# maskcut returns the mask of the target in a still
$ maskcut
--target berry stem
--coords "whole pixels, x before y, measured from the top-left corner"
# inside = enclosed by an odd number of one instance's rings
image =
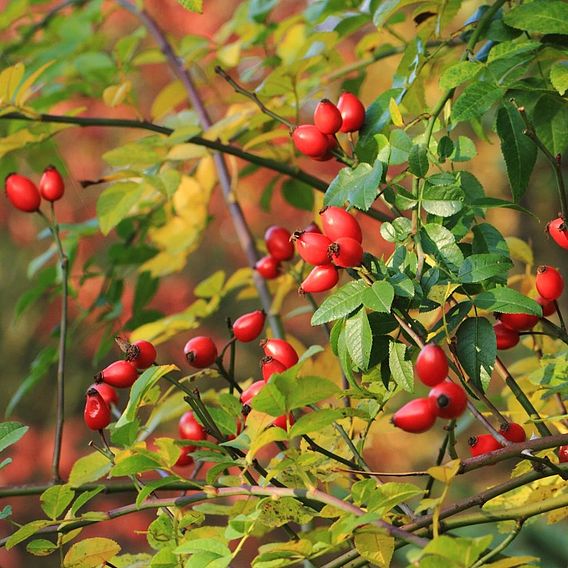
[[[557,300],[553,301],[559,320],[560,324],[560,327],[564,333],[565,335],[567,332],[567,330],[565,322],[562,314],[560,308],[559,304]]]
[[[60,465],[64,419],[64,388],[66,353],[66,347],[68,320],[68,298],[69,294],[68,285],[69,276],[68,271],[69,266],[68,259],[64,249],[60,235],[59,229],[53,209],[52,210],[53,217],[51,220],[40,210],[37,211],[47,224],[52,235],[56,246],[59,264],[61,271],[61,299],[57,373],[57,399],[56,422],[54,438],[54,447],[51,467],[52,479],[55,484],[61,482]]]

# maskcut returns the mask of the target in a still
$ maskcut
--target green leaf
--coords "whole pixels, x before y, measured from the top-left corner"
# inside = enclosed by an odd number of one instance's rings
[[[437,149],[439,158],[442,162],[447,158],[453,154],[454,148],[454,144],[452,140],[449,136],[444,136],[439,140]]]
[[[26,544],[26,551],[35,556],[42,557],[47,556],[51,554],[58,549],[57,544],[45,539],[35,539]]]
[[[110,470],[112,465],[108,459],[97,451],[91,454],[80,458],[74,463],[69,476],[69,484],[73,487],[79,487],[84,484],[98,480],[107,474]]]
[[[452,109],[452,119],[455,123],[475,118],[481,115],[491,107],[493,103],[502,96],[502,92],[500,88],[494,84],[486,81],[477,81],[467,87],[455,102]]]
[[[435,555],[453,561],[452,566],[471,566],[486,548],[490,545],[493,538],[491,534],[478,538],[451,537],[443,535],[430,541],[423,550],[423,554]],[[436,559],[435,562],[440,563],[441,559]]]
[[[409,154],[408,162],[409,164],[409,171],[417,177],[425,177],[428,171],[429,167],[428,155],[426,146],[423,144],[415,144],[412,148]]]
[[[75,500],[70,510],[72,515],[75,516],[82,506],[83,506],[102,491],[105,489],[105,485],[100,485],[88,491],[85,491],[79,494]]]
[[[477,388],[485,390],[489,383],[495,362],[497,351],[495,334],[492,325],[484,318],[468,318],[461,324],[456,333],[456,343],[457,355],[462,367]]]
[[[142,143],[131,143],[112,149],[104,154],[103,158],[109,165],[117,167],[140,166],[153,166],[160,162],[160,157],[154,149]]]
[[[509,257],[509,248],[502,234],[492,225],[488,223],[480,223],[472,228],[473,236],[472,250],[474,254],[487,253],[496,253]]]
[[[348,282],[336,292],[325,299],[313,315],[311,321],[311,325],[315,326],[338,319],[352,312],[362,304],[363,293],[366,288],[365,284],[359,280]]]
[[[248,12],[251,19],[258,23],[261,23],[265,21],[266,17],[270,12],[277,4],[279,0],[251,0],[249,4]]]
[[[285,414],[292,410],[327,399],[339,393],[340,389],[332,382],[323,378],[312,376],[307,376],[296,378],[283,373],[278,375],[274,375],[257,396],[252,400],[251,405],[253,409],[263,412],[275,417]]]
[[[520,4],[504,15],[504,22],[511,27],[533,33],[552,34],[568,34],[568,4],[561,0],[534,0],[533,2]]]
[[[407,346],[399,342],[391,341],[389,347],[389,365],[392,377],[396,384],[408,392],[413,392],[414,388],[414,378],[412,362],[406,358]]]
[[[9,550],[18,544],[24,541],[42,529],[50,525],[53,522],[46,520],[36,520],[22,526],[15,532],[10,535],[5,544],[6,550]]]
[[[120,221],[127,217],[133,207],[137,204],[144,193],[145,189],[143,185],[132,182],[119,182],[110,186],[102,192],[97,201],[97,216],[99,220],[100,228],[103,235],[107,235]]]
[[[503,313],[522,313],[534,315],[542,318],[542,308],[536,301],[527,297],[515,290],[505,287],[499,287],[488,291],[483,292],[477,295],[474,300],[474,305],[481,309]]]
[[[394,288],[388,281],[379,281],[374,283],[371,287],[364,290],[362,300],[365,307],[379,313],[390,313],[393,300],[394,300]]]
[[[536,132],[539,138],[553,155],[564,154],[568,146],[568,106],[564,100],[560,99],[556,96],[548,95],[544,95],[538,101],[532,114],[532,117]]]
[[[133,475],[147,471],[151,471],[161,467],[161,463],[149,455],[137,454],[135,455],[131,455],[120,461],[112,467],[111,474],[113,477],[117,477]]]
[[[0,424],[0,452],[4,450],[8,447],[14,444],[21,439],[24,434],[28,431],[29,427],[16,422],[4,422]]]
[[[335,421],[351,414],[350,409],[340,408],[331,408],[327,409],[321,409],[302,415],[292,427],[289,433],[290,438],[300,436],[307,433],[319,431],[335,422]]]
[[[83,540],[72,545],[65,556],[63,564],[64,568],[96,568],[110,560],[120,552],[121,548],[119,544],[112,540],[107,538],[96,537]]]
[[[422,207],[429,213],[443,217],[449,217],[459,212],[463,207],[464,194],[460,187],[456,185],[434,185],[427,183],[423,191],[422,199]]]
[[[42,349],[36,356],[32,362],[29,373],[21,383],[9,402],[5,412],[5,416],[9,417],[18,404],[25,396],[29,392],[46,376],[51,366],[57,361],[58,355],[58,351],[54,346],[49,346]]]
[[[154,366],[147,369],[144,372],[135,382],[131,388],[129,400],[127,406],[116,424],[116,428],[120,428],[132,422],[136,419],[137,410],[143,398],[150,388],[154,386],[161,377],[170,372],[177,370],[176,365],[163,365],[161,366]]]
[[[445,90],[453,89],[461,84],[474,78],[479,74],[483,67],[480,63],[472,61],[463,61],[450,66],[443,71],[440,80],[440,87]]]
[[[273,528],[280,527],[289,522],[293,522],[301,525],[305,525],[317,515],[316,511],[304,505],[297,500],[291,497],[283,497],[275,500],[271,498],[263,499],[258,507],[260,514],[257,521],[261,526],[265,526]]]
[[[482,281],[497,275],[505,275],[512,268],[513,264],[509,258],[498,253],[485,253],[483,254],[473,254],[465,259],[459,270],[458,275],[459,280],[464,283],[473,283]]]
[[[420,233],[421,241],[424,252],[432,256],[443,264],[452,272],[457,273],[464,259],[463,254],[457,245],[454,237],[450,231],[441,225],[431,223],[423,225]]]
[[[352,360],[359,369],[364,370],[368,368],[373,342],[373,337],[365,308],[362,307],[356,314],[346,320],[345,325],[345,340],[348,351]]]
[[[179,4],[189,11],[201,14],[203,11],[203,0],[177,0]]]
[[[357,551],[363,559],[381,568],[387,568],[391,565],[391,561],[394,551],[395,539],[387,534],[386,532],[374,527],[367,527],[357,530],[354,536],[354,544]]]
[[[67,508],[75,496],[75,491],[68,485],[56,485],[49,488],[43,492],[40,498],[41,507],[47,516],[52,519],[57,519]]]
[[[515,210],[531,215],[535,217],[534,213],[527,209],[515,203],[497,198],[487,197],[473,200],[470,204],[474,207],[489,208],[507,208]]]
[[[294,207],[301,210],[312,211],[314,207],[314,195],[313,190],[309,185],[294,179],[289,179],[282,184],[282,193],[285,200]]]
[[[512,192],[513,200],[518,203],[526,190],[536,161],[537,153],[536,145],[524,134],[525,125],[517,109],[511,103],[504,103],[497,113],[496,130],[501,142],[501,149],[507,168],[507,173]]]
[[[203,551],[212,553],[218,556],[230,556],[231,553],[228,547],[225,543],[213,538],[207,539],[197,539],[188,541],[182,544],[175,549],[175,554],[183,554]]]
[[[553,86],[558,92],[562,97],[568,89],[568,61],[560,61],[553,64],[550,69],[550,80]]]
[[[453,153],[450,156],[450,160],[454,162],[463,162],[468,161],[474,158],[477,154],[477,150],[475,145],[473,141],[469,138],[465,136],[459,136],[454,145]]]
[[[347,203],[361,210],[366,211],[370,208],[377,196],[379,191],[379,186],[383,173],[383,164],[380,160],[376,160],[373,166],[366,163],[361,163],[354,169],[347,167],[343,168],[334,179],[329,186],[324,197],[324,205],[329,206],[334,205],[342,207]]]

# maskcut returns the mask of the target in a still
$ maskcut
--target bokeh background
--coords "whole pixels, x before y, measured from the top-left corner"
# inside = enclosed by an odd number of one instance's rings
[[[37,237],[43,227],[39,218],[12,210],[4,199],[0,199],[0,359],[2,366],[0,409],[2,413],[25,376],[40,348],[53,341],[52,333],[58,322],[59,303],[43,301],[17,319],[14,308],[20,296],[32,285],[27,275],[29,262],[46,250],[46,239]],[[57,206],[58,217],[62,223],[78,223],[95,218],[95,203],[102,186],[81,187],[80,181],[99,179],[110,172],[100,156],[106,151],[140,135],[135,131],[105,128],[74,128],[63,131],[39,149],[31,146],[1,158],[0,177],[15,169],[37,179],[45,166],[54,162],[66,171],[67,194]],[[163,279],[150,307],[166,315],[178,312],[194,301],[193,287],[218,269],[230,273],[246,264],[221,195],[217,190],[210,205],[211,219],[199,249],[190,256],[184,272]],[[16,407],[11,418],[31,426],[23,439],[5,453],[14,462],[0,471],[0,486],[44,482],[49,479],[55,412],[55,368]],[[115,351],[98,361],[96,355],[102,330],[86,321],[71,337],[67,366],[62,468],[65,477],[76,459],[87,452],[91,435],[82,424],[84,393],[96,372],[119,354]],[[535,213],[535,218],[504,209],[490,211],[487,218],[506,236],[517,236],[531,244],[537,262],[568,268],[565,256],[544,234],[545,222],[554,216],[558,207],[550,165],[539,158],[530,187],[521,204]],[[402,471],[428,467],[436,453],[442,432],[434,430],[418,438],[394,430],[385,419],[373,428],[365,456],[372,469]],[[216,48],[215,35],[242,2],[231,0],[206,0],[202,16],[186,11],[173,0],[145,0],[147,10],[169,34],[178,38],[197,33],[209,41],[213,53]],[[309,224],[312,214],[292,208],[275,189],[268,213],[259,208],[260,196],[273,174],[261,172],[239,180],[238,197],[251,228],[260,241],[266,227],[275,222],[294,230]],[[567,524],[547,526],[541,521],[531,522],[510,551],[543,557],[543,568],[566,567],[568,555]],[[463,166],[477,175],[490,196],[508,198],[509,190],[498,142],[491,134],[487,142],[477,144],[477,156]],[[117,539],[127,552],[146,551],[145,529],[154,516],[150,513],[142,513],[84,529],[84,536],[107,536]],[[80,285],[80,267],[91,255],[100,256],[113,241],[113,233],[107,239],[96,234],[82,242],[72,279],[77,295],[71,299],[71,318],[77,318],[96,296],[101,282],[93,278]],[[157,93],[172,79],[165,64],[144,66],[134,85],[142,115],[146,116]],[[292,315],[302,300],[292,297],[286,301],[283,311],[287,331],[305,345],[325,343],[324,333],[309,326],[309,314]],[[389,87],[399,59],[395,56],[370,65],[360,95],[366,105]],[[218,313],[206,320],[200,331],[222,342],[226,335],[225,317],[235,317],[258,304],[253,300],[236,302],[234,297],[226,299]],[[82,96],[54,106],[54,114],[81,105],[86,116],[135,117],[129,107],[109,108],[99,101]],[[0,568],[58,565],[55,558],[40,559],[27,555],[21,546],[8,552],[0,548]],[[121,36],[139,25],[125,10],[116,10],[103,24],[109,47]],[[456,484],[454,496],[464,495],[492,480],[508,478],[509,462]],[[38,518],[37,498],[13,497],[0,499],[0,508],[9,503],[14,509],[13,519],[21,523]],[[216,118],[222,117],[230,93],[225,85],[217,81],[212,85],[200,85],[207,94],[207,110]],[[378,254],[388,254],[390,245],[381,239],[377,222],[358,215],[364,229],[366,249]],[[184,366],[182,347],[190,336],[184,333],[159,347],[159,360]],[[259,347],[250,344],[239,355],[239,377],[254,377],[258,372]],[[336,163],[299,162],[311,173],[330,181],[340,168]],[[306,1],[281,0],[272,16],[275,21],[305,9]],[[131,502],[132,494],[99,497],[94,502],[101,511]],[[126,284],[120,319],[124,324],[132,315],[133,285]],[[340,44],[345,61],[354,60],[354,46],[365,30]],[[456,30],[480,2],[466,1],[452,26]],[[37,21],[51,5],[29,3],[29,12],[22,19]],[[477,427],[463,425],[458,449],[465,454],[467,438]],[[308,121],[317,99],[303,102],[301,114]],[[429,102],[435,101],[439,91],[435,75],[427,92]],[[336,100],[341,85],[331,82],[324,95]],[[2,41],[16,34],[14,28],[0,29],[0,53]],[[0,538],[13,531],[11,523],[0,520]],[[499,530],[493,525],[483,525],[467,534]],[[0,15],[11,4],[27,0],[0,0]],[[254,556],[254,543],[249,543],[242,558]],[[399,29],[406,37],[412,37],[412,24]],[[112,2],[104,2],[104,9],[110,11]],[[239,566],[248,566],[246,558]]]

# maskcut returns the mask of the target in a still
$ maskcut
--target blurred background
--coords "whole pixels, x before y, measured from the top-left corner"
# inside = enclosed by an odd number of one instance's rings
[[[4,411],[43,346],[56,343],[52,334],[59,321],[59,302],[42,300],[18,318],[15,309],[19,299],[31,286],[28,265],[48,248],[40,218],[13,210],[5,200],[0,198],[0,359],[3,365],[0,413]],[[3,155],[0,164],[0,178],[14,169],[37,180],[43,168],[52,162],[65,171],[66,197],[56,206],[60,223],[80,223],[95,219],[95,205],[102,186],[81,187],[81,180],[96,180],[111,172],[100,156],[110,149],[142,135],[136,131],[102,128],[69,128],[44,143]],[[163,278],[148,308],[165,315],[177,313],[193,302],[195,285],[219,269],[229,274],[246,264],[220,192],[216,190],[209,208],[210,219],[200,247],[191,254],[183,272]],[[14,462],[0,471],[0,486],[46,482],[50,476],[55,410],[55,367],[18,404],[10,418],[31,426],[22,440],[5,452]],[[97,372],[119,355],[117,349],[97,356],[104,329],[90,318],[74,328],[67,360],[62,470],[65,477],[77,458],[86,453],[91,434],[82,424],[84,392]],[[535,218],[507,209],[491,209],[487,218],[506,236],[516,236],[530,243],[537,263],[567,267],[565,256],[544,234],[545,223],[556,215],[558,207],[551,166],[540,158],[522,204],[535,213]],[[414,436],[395,431],[385,419],[373,427],[365,456],[372,469],[402,471],[427,468],[434,458],[442,435],[436,428],[416,441]],[[177,39],[196,34],[203,37],[213,55],[218,44],[217,34],[242,2],[231,0],[205,0],[203,15],[191,14],[173,0],[145,0],[144,5],[160,26]],[[314,218],[310,212],[291,208],[276,186],[266,212],[258,204],[274,174],[262,171],[239,180],[238,197],[251,228],[260,244],[266,227],[276,222],[292,230],[303,228]],[[509,552],[540,557],[544,568],[566,567],[568,555],[565,523],[553,526],[531,521]],[[107,239],[95,232],[81,241],[71,279],[75,293],[70,302],[70,319],[81,318],[99,293],[101,279],[93,278],[80,282],[85,261],[92,256],[104,267],[106,249],[116,240],[113,232]],[[477,156],[462,165],[477,176],[490,196],[508,199],[510,194],[497,138],[490,134],[488,140],[477,144]],[[107,536],[117,539],[125,551],[136,552],[148,549],[144,532],[153,515],[142,513],[84,529],[84,536]],[[155,96],[172,78],[164,64],[141,66],[133,87],[142,116],[147,116]],[[327,342],[322,332],[309,326],[309,313],[294,314],[303,299],[289,296],[282,311],[287,332],[305,346]],[[397,55],[369,66],[359,95],[367,105],[389,87],[400,59]],[[259,307],[254,299],[236,301],[234,296],[224,299],[220,311],[205,321],[198,334],[211,334],[220,345],[227,336],[225,319]],[[82,115],[137,118],[126,104],[113,108],[80,93],[75,99],[56,103],[51,112],[62,113],[71,108],[83,107]],[[130,14],[105,1],[101,9],[114,12],[100,26],[109,46],[140,25]],[[39,20],[56,2],[36,4],[25,0],[0,0],[0,15],[18,2],[29,8],[15,24],[0,30],[0,44],[18,35],[17,27]],[[510,462],[455,483],[452,498],[463,496],[493,480],[505,480],[510,476]],[[0,568],[58,565],[56,558],[31,558],[20,546],[8,552],[0,548]],[[41,514],[35,498],[16,497],[0,499],[0,508],[9,503],[14,509],[13,519],[23,524]],[[230,91],[217,79],[213,85],[204,85],[208,111],[217,119],[223,116]],[[359,215],[365,233],[365,248],[378,255],[389,253],[391,245],[381,239],[377,222]],[[250,344],[239,349],[239,378],[258,377],[259,346]],[[158,348],[160,362],[174,362],[184,369],[183,346],[191,334],[181,334]],[[132,317],[135,279],[126,278],[122,297],[113,308],[123,325]],[[339,164],[300,160],[300,166],[329,182],[339,170]],[[288,0],[279,2],[270,20],[277,21],[303,11],[310,2]],[[98,496],[95,507],[103,511],[132,501],[132,495]],[[365,33],[365,28],[343,41],[339,49],[346,62],[354,61],[354,47]],[[458,29],[481,2],[466,1],[449,29]],[[458,449],[461,455],[467,454],[466,440],[477,428],[464,423]],[[318,99],[302,101],[301,116],[308,120]],[[431,104],[440,92],[435,75],[426,95]],[[324,95],[335,101],[342,85],[330,82]],[[468,535],[499,531],[496,525],[484,525],[468,531]],[[531,346],[529,341],[505,358],[519,358]],[[0,538],[13,531],[11,523],[0,520]],[[412,37],[413,25],[396,27],[404,37]],[[254,542],[242,556],[254,557]],[[3,66],[16,62],[14,54],[7,61],[0,59]],[[500,385],[492,393],[499,400]],[[172,421],[170,433],[175,435],[176,424]],[[17,56],[25,61],[25,49]],[[199,63],[194,71],[199,78]],[[115,332],[123,331],[117,323]]]

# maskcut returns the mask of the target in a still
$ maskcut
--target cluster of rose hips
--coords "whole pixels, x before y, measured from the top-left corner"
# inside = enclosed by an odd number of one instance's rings
[[[42,198],[52,203],[58,200],[63,196],[65,188],[63,179],[57,169],[53,166],[48,166],[44,171],[38,186],[33,181],[26,177],[17,173],[10,173],[5,179],[5,193],[8,199],[13,206],[21,211],[33,213],[39,211]]]
[[[293,143],[300,152],[318,161],[325,161],[331,159],[338,143],[335,136],[337,132],[348,133],[356,132],[363,126],[365,119],[365,107],[353,93],[345,92],[340,96],[337,106],[327,99],[320,101],[315,109],[313,117],[314,124],[303,124],[296,127],[292,134]]]
[[[562,248],[568,250],[568,225],[566,221],[561,214],[557,218],[549,222],[546,227],[546,230],[555,242]]]
[[[347,268],[359,266],[363,259],[362,236],[361,227],[356,219],[343,208],[332,206],[320,210],[322,230],[313,222],[302,231],[297,231],[292,234],[282,226],[272,226],[267,229],[264,239],[269,254],[257,262],[255,269],[266,279],[274,279],[281,273],[281,262],[291,260],[294,255],[294,245],[300,257],[307,263],[314,267],[301,284],[299,293],[315,293],[324,292],[334,287],[339,279],[339,268]]]
[[[125,353],[125,359],[117,360],[106,367],[95,376],[95,383],[91,385],[87,391],[84,412],[84,420],[87,426],[92,430],[102,431],[111,423],[111,406],[118,403],[118,395],[115,388],[130,388],[139,376],[139,371],[143,371],[153,365],[156,361],[157,353],[153,344],[144,340],[138,340],[131,344],[121,339],[116,340]]]
[[[437,418],[455,419],[461,416],[467,407],[467,395],[462,386],[454,383],[447,378],[449,369],[447,358],[442,348],[434,344],[427,344],[421,350],[416,361],[415,369],[418,377],[422,383],[431,388],[428,397],[417,398],[409,402],[399,409],[392,417],[392,421],[395,426],[407,432],[420,433],[427,431],[433,426]],[[503,447],[491,434],[483,434],[469,439],[470,452],[472,456],[478,456]],[[522,426],[513,422],[502,424],[500,434],[510,441],[517,443],[526,441],[526,433]]]
[[[496,315],[499,320],[494,326],[494,329],[497,341],[497,348],[500,350],[510,349],[518,344],[520,337],[519,332],[523,331],[527,331],[533,328],[539,320],[538,316],[520,313],[512,314],[501,313]],[[559,271],[552,267],[543,265],[538,267],[535,283],[536,289],[539,295],[536,300],[542,307],[543,313],[543,317],[547,317],[556,312],[556,301],[562,293],[564,288],[564,280]]]

